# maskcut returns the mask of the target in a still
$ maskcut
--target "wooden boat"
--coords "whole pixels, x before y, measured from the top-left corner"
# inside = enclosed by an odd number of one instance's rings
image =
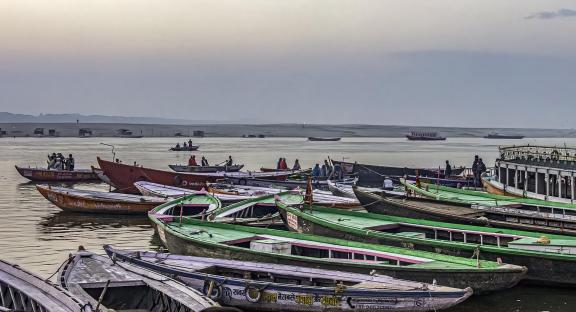
[[[330,191],[333,195],[341,197],[345,197],[357,200],[353,190],[354,183],[340,182],[336,181],[328,180],[328,187]],[[372,188],[358,187],[358,188],[368,192],[380,192],[383,190],[380,188]]]
[[[576,207],[573,205],[558,203],[554,203],[548,204],[548,202],[539,200],[533,200],[528,204],[529,200],[523,200],[524,203],[512,200],[503,196],[499,200],[482,196],[477,196],[470,194],[446,192],[452,188],[443,188],[443,190],[424,184],[428,190],[402,180],[401,182],[411,191],[420,196],[424,196],[428,198],[435,198],[437,201],[467,205],[474,209],[481,211],[485,211],[491,218],[517,220],[521,223],[534,224],[542,225],[553,228],[563,228],[576,230]]]
[[[522,135],[506,135],[493,132],[494,133],[489,133],[488,135],[484,136],[484,138],[491,139],[522,139],[525,137]]]
[[[139,190],[140,193],[146,196],[153,196],[165,198],[176,198],[188,195],[201,194],[205,193],[207,191],[198,191],[171,186],[148,182],[144,181],[134,182],[135,187]],[[236,203],[237,202],[252,198],[251,196],[237,195],[216,193],[210,192],[210,194],[217,198],[224,204]]]
[[[206,182],[214,182],[220,179],[230,178],[245,179],[254,178],[276,180],[284,180],[289,175],[284,173],[235,172],[201,173],[180,173],[142,167],[107,161],[100,158],[98,158],[99,165],[103,172],[110,180],[111,184],[115,186],[120,192],[138,194],[138,190],[134,185],[135,182],[142,181],[152,182],[166,185],[170,185],[199,190],[204,187]]]
[[[213,183],[208,185],[208,191],[213,194],[244,196],[252,198],[264,195],[277,194],[284,191],[290,190],[290,188],[259,187],[239,185],[230,185],[218,183]],[[313,203],[319,205],[344,209],[355,208],[360,208],[360,203],[357,199],[332,195],[331,192],[319,190],[313,190]],[[306,190],[301,188],[292,189],[302,195],[304,195]]]
[[[219,305],[197,291],[173,279],[128,263],[114,261],[104,256],[97,255],[91,252],[80,251],[71,255],[61,267],[58,278],[59,284],[80,300],[90,304],[95,310],[103,312],[117,310],[182,312],[205,311],[209,308]]]
[[[465,203],[492,206],[513,206],[522,209],[529,209],[533,211],[556,213],[564,215],[571,215],[570,211],[576,211],[576,204],[565,203],[528,198],[503,195],[493,194],[487,192],[458,188],[434,185],[425,183],[421,183],[421,188],[415,189],[420,195],[431,198],[458,203]]]
[[[308,141],[321,141],[319,142],[326,141],[339,141],[342,139],[338,137],[331,138],[313,137],[308,137]]]
[[[437,132],[430,132],[412,131],[411,133],[406,135],[407,139],[411,141],[441,141],[446,140],[446,137],[439,136]]]
[[[303,311],[374,311],[378,310],[397,311],[429,311],[447,308],[466,300],[473,292],[469,287],[465,290],[401,280],[386,276],[359,274],[295,266],[178,255],[141,251],[124,251],[105,246],[108,256],[118,262],[126,262],[170,276],[174,276],[189,286],[208,295],[210,286],[214,287],[209,297],[223,305],[232,306],[252,311],[286,311],[290,312]]]
[[[98,181],[99,179],[91,170],[85,169],[77,169],[73,171],[63,170],[57,170],[38,168],[30,168],[15,166],[16,169],[20,175],[32,181],[37,182],[87,182]]]
[[[190,218],[159,218],[154,214],[148,214],[155,226],[164,245],[173,253],[207,257],[218,257],[243,261],[252,261],[308,267],[314,267],[366,274],[371,273],[383,274],[398,278],[423,282],[431,282],[435,279],[438,284],[457,288],[472,287],[475,293],[500,290],[512,287],[521,280],[526,272],[526,268],[507,264],[463,258],[395,247],[363,243],[269,229],[202,221]]]
[[[104,173],[101,169],[93,166],[91,166],[91,169],[93,173],[97,176],[100,181],[105,183],[113,187],[115,187],[110,180]]]
[[[75,298],[69,293],[58,286],[54,285],[48,280],[39,277],[17,266],[4,261],[0,260],[0,311],[47,312],[88,312],[93,311],[88,307],[84,307],[83,303]]]
[[[526,279],[534,282],[566,286],[576,286],[576,272],[572,269],[576,264],[576,238],[567,236],[546,234],[545,240],[542,233],[520,231],[498,228],[463,225],[381,215],[362,212],[345,211],[315,206],[302,205],[290,206],[278,201],[278,207],[285,223],[290,230],[302,233],[340,238],[357,241],[402,247],[409,246],[413,249],[428,251],[470,258],[477,255],[481,259],[503,262],[528,267]]]
[[[65,211],[89,213],[114,214],[145,214],[153,208],[166,202],[165,199],[156,197],[132,195],[108,192],[82,190],[44,185],[37,185],[36,188],[44,197],[56,206]]]
[[[576,235],[576,228],[571,228],[564,226],[568,223],[559,222],[548,220],[537,215],[529,216],[524,214],[520,215],[509,209],[490,209],[487,207],[481,210],[472,208],[470,204],[460,204],[440,201],[431,199],[400,196],[386,196],[386,191],[379,194],[370,193],[354,188],[355,195],[364,207],[370,212],[388,215],[412,218],[419,218],[434,221],[450,222],[474,225],[488,226],[556,234],[572,235]]]
[[[438,169],[414,168],[407,168],[387,166],[373,165],[332,160],[332,163],[341,167],[345,175],[352,175],[358,178],[357,186],[368,187],[383,187],[385,177],[395,180],[399,178],[407,176],[414,177],[436,179],[440,176],[440,179],[446,179],[441,171],[439,176]],[[450,180],[463,173],[466,168],[460,167],[462,168],[453,168],[452,177],[448,177]]]
[[[276,188],[280,187],[293,189],[294,188],[306,188],[307,184],[307,180],[273,180],[256,178],[234,177],[227,177],[224,179],[225,183],[230,184],[244,186],[249,186],[269,188]],[[314,189],[326,190],[328,189],[326,180],[313,180],[312,184]]]
[[[218,172],[237,172],[241,170],[245,165],[220,166],[198,166],[178,165],[168,165],[172,170],[178,172],[203,172],[207,173]]]
[[[290,169],[281,169],[273,168],[261,167],[260,170],[262,172],[292,172],[290,173],[300,172]]]
[[[184,146],[176,147],[172,147],[168,150],[173,151],[195,151],[199,149],[199,146],[197,145],[191,145],[193,146],[188,146],[184,147]]]
[[[296,204],[302,203],[304,197],[300,194],[288,191],[282,193],[257,197],[245,200],[223,207],[220,205],[206,205],[193,198],[198,195],[188,195],[174,200],[154,208],[148,213],[159,219],[172,220],[176,219],[181,220],[188,217],[197,218],[224,223],[239,224],[248,224],[252,226],[271,226],[275,224],[282,224],[276,205],[277,198],[286,202]]]

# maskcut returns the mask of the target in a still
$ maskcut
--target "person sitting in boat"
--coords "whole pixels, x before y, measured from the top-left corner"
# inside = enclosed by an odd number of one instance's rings
[[[284,158],[280,158],[280,168],[278,169],[284,170],[288,170],[288,165],[287,167],[286,159]]]
[[[198,166],[197,161],[196,163],[195,155],[191,155],[190,159],[189,157],[188,165],[191,166]]]
[[[296,159],[292,168],[292,170],[296,171],[301,170],[301,164],[300,166],[299,161],[300,160]]]
[[[202,155],[201,161],[201,165],[204,166],[209,166],[207,159],[203,156]]]
[[[311,173],[313,179],[317,179],[319,178],[321,174],[321,170],[319,164],[315,164],[315,165],[312,171],[312,175]]]
[[[228,166],[232,166],[233,164],[233,160],[231,156],[230,155],[228,159],[225,163],[225,165]]]
[[[66,169],[69,171],[74,171],[75,163],[75,161],[72,154],[69,154],[69,155],[66,161]]]
[[[62,158],[60,156],[61,154],[59,153],[56,158],[55,165],[54,163],[53,169],[57,170],[61,170],[63,169],[63,165]]]
[[[175,149],[178,149],[176,150],[180,149],[180,145],[178,142],[175,147]]]
[[[451,165],[450,165],[448,160],[446,160],[446,165],[444,173],[445,178],[447,178],[451,176],[452,174],[452,170]]]
[[[332,171],[330,175],[329,174],[329,179],[332,179],[338,181],[343,179],[343,173],[342,168],[339,163],[337,163],[332,167]]]
[[[187,144],[185,141],[183,144],[183,149],[186,149],[187,148]]]

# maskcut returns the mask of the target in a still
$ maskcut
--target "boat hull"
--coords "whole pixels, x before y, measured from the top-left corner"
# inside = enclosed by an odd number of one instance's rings
[[[158,264],[142,258],[121,252],[117,252],[105,246],[106,251],[109,257],[128,262],[171,276],[176,276],[190,287],[206,293],[207,280],[214,280],[223,295],[218,300],[222,305],[232,306],[253,311],[327,311],[374,311],[378,310],[397,311],[427,311],[447,308],[461,302],[470,296],[471,289],[463,290],[430,291],[426,290],[399,290],[374,287],[375,288],[363,287],[347,288],[340,291],[335,287],[320,287],[288,283],[266,282],[212,275],[196,271],[179,269],[168,264]],[[349,274],[336,271],[314,270],[307,269],[305,273],[298,267],[283,267],[280,273],[283,276],[290,276],[291,270],[297,274],[294,278],[296,282],[311,273],[310,280],[316,277],[313,273],[325,275],[329,274],[333,279],[346,278]],[[205,264],[222,264],[226,267],[233,266],[241,270],[246,266],[250,271],[255,267],[266,265],[261,263],[244,263],[239,264],[235,261],[215,259],[205,259]],[[196,263],[198,258],[176,255],[169,255],[161,254],[152,259],[165,259],[174,258],[176,262],[184,264],[189,263]],[[246,293],[247,285],[266,286],[260,293],[260,300],[249,300]]]
[[[145,201],[139,202],[90,198],[55,191],[48,187],[42,186],[37,186],[37,190],[48,200],[56,206],[65,211],[87,213],[110,214],[145,214],[155,207],[163,203],[161,200],[154,202]]]
[[[482,211],[475,211],[468,207],[469,213],[452,214],[444,212],[439,209],[427,209],[420,207],[423,205],[413,206],[408,201],[396,200],[390,200],[381,196],[355,190],[355,194],[360,202],[368,212],[387,215],[446,222],[485,226],[492,226],[504,228],[555,234],[576,236],[576,229],[564,227],[560,222],[540,219],[536,220],[527,217],[509,216]],[[451,204],[441,204],[458,210],[457,207],[467,207],[464,205]],[[424,202],[428,202],[434,205],[438,205],[437,201],[422,199],[417,199],[417,201]]]
[[[353,241],[401,247],[450,255],[468,258],[473,258],[475,247],[471,243],[469,248],[463,248],[449,242],[429,240],[404,238],[398,237],[393,238],[380,235],[367,229],[349,227],[332,225],[327,222],[314,222],[313,219],[295,215],[284,209],[279,209],[283,221],[286,227],[295,232],[331,237]],[[565,286],[576,287],[576,271],[573,270],[576,260],[563,260],[553,254],[548,255],[511,250],[507,248],[491,248],[487,250],[480,244],[480,259],[484,260],[495,261],[501,260],[502,262],[526,267],[528,271],[525,280],[557,286]],[[341,219],[346,219],[347,215],[343,214]]]
[[[59,170],[50,170],[38,168],[28,168],[20,167],[16,166],[15,168],[19,173],[23,177],[35,182],[90,182],[99,181],[99,177],[90,170],[77,170],[73,171]]]
[[[187,255],[245,261],[274,263],[288,265],[317,268],[365,274],[381,274],[401,279],[431,283],[435,281],[440,285],[463,289],[469,287],[473,288],[475,294],[501,290],[513,287],[523,278],[525,271],[511,270],[498,270],[483,272],[472,272],[466,269],[458,270],[446,270],[442,268],[432,269],[421,269],[398,266],[376,267],[356,265],[350,262],[324,261],[314,258],[283,257],[277,254],[262,252],[254,252],[248,249],[229,248],[218,246],[209,242],[197,240],[192,241],[175,234],[166,228],[164,224],[154,223],[157,231],[164,245],[173,253]]]
[[[241,170],[245,165],[222,166],[198,166],[176,165],[168,165],[172,170],[176,172],[202,172],[206,173],[221,172],[237,172]]]

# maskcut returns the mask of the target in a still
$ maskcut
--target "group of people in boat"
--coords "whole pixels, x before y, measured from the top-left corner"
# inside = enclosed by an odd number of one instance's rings
[[[48,163],[47,169],[52,170],[61,170],[74,171],[75,161],[72,154],[69,154],[68,158],[67,158],[61,153],[52,153],[52,154],[48,156],[47,165]]]
[[[477,187],[481,186],[481,177],[483,173],[487,170],[487,168],[482,159],[477,155],[475,155],[473,163],[471,169],[473,176],[474,182],[474,186]],[[444,178],[448,178],[453,175],[452,174],[452,167],[448,160],[446,160],[446,163],[444,173]]]
[[[291,169],[288,166],[286,160],[286,158],[279,158],[276,169],[279,170],[291,170],[296,171],[301,170],[301,166],[298,159],[296,159]]]
[[[181,146],[180,143],[178,143],[175,145],[174,149],[178,150],[181,149],[186,149],[193,146],[193,143],[191,139],[189,139],[188,142],[184,142]]]
[[[196,159],[195,155],[191,155],[188,161],[188,166],[199,166],[196,160]],[[233,165],[233,161],[232,156],[230,156],[224,161],[218,165],[231,166]],[[202,156],[200,166],[209,166],[208,160],[207,160],[205,156]]]
[[[321,167],[317,162],[313,168],[311,175],[313,179],[318,179],[325,178],[337,180],[341,180],[343,177],[343,172],[341,167],[339,163],[336,163],[333,167],[328,160],[324,160],[324,162]]]

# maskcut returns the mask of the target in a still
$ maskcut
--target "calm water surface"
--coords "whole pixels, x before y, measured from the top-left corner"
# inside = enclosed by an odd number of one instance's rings
[[[159,244],[146,217],[88,215],[64,213],[44,199],[35,189],[34,184],[28,182],[15,171],[14,165],[35,166],[45,166],[46,155],[53,152],[74,153],[77,168],[87,168],[96,163],[96,156],[111,159],[111,148],[100,143],[115,145],[116,155],[126,163],[137,162],[148,167],[166,169],[169,163],[186,163],[189,153],[167,151],[177,141],[173,138],[114,139],[108,138],[0,138],[0,258],[17,263],[24,267],[45,277],[50,276],[67,257],[81,245],[99,253],[103,244],[108,243],[125,248],[158,249]],[[273,167],[279,157],[285,157],[291,165],[295,158],[299,158],[303,166],[311,166],[328,156],[334,159],[401,166],[439,167],[448,158],[453,165],[470,165],[475,154],[480,155],[489,166],[497,156],[497,145],[526,143],[535,144],[551,144],[576,146],[576,140],[554,139],[494,140],[480,139],[449,139],[444,142],[409,142],[403,139],[359,138],[345,138],[340,142],[308,142],[300,138],[237,139],[227,138],[202,138],[194,141],[201,146],[196,155],[205,155],[212,164],[223,161],[230,154],[236,162],[246,164],[246,169],[255,170],[262,166]],[[576,311],[576,291],[571,289],[542,288],[535,286],[520,286],[504,292],[480,297],[475,297],[450,311],[482,312],[487,311]],[[86,189],[107,190],[107,186],[102,184],[78,184],[73,187]]]

